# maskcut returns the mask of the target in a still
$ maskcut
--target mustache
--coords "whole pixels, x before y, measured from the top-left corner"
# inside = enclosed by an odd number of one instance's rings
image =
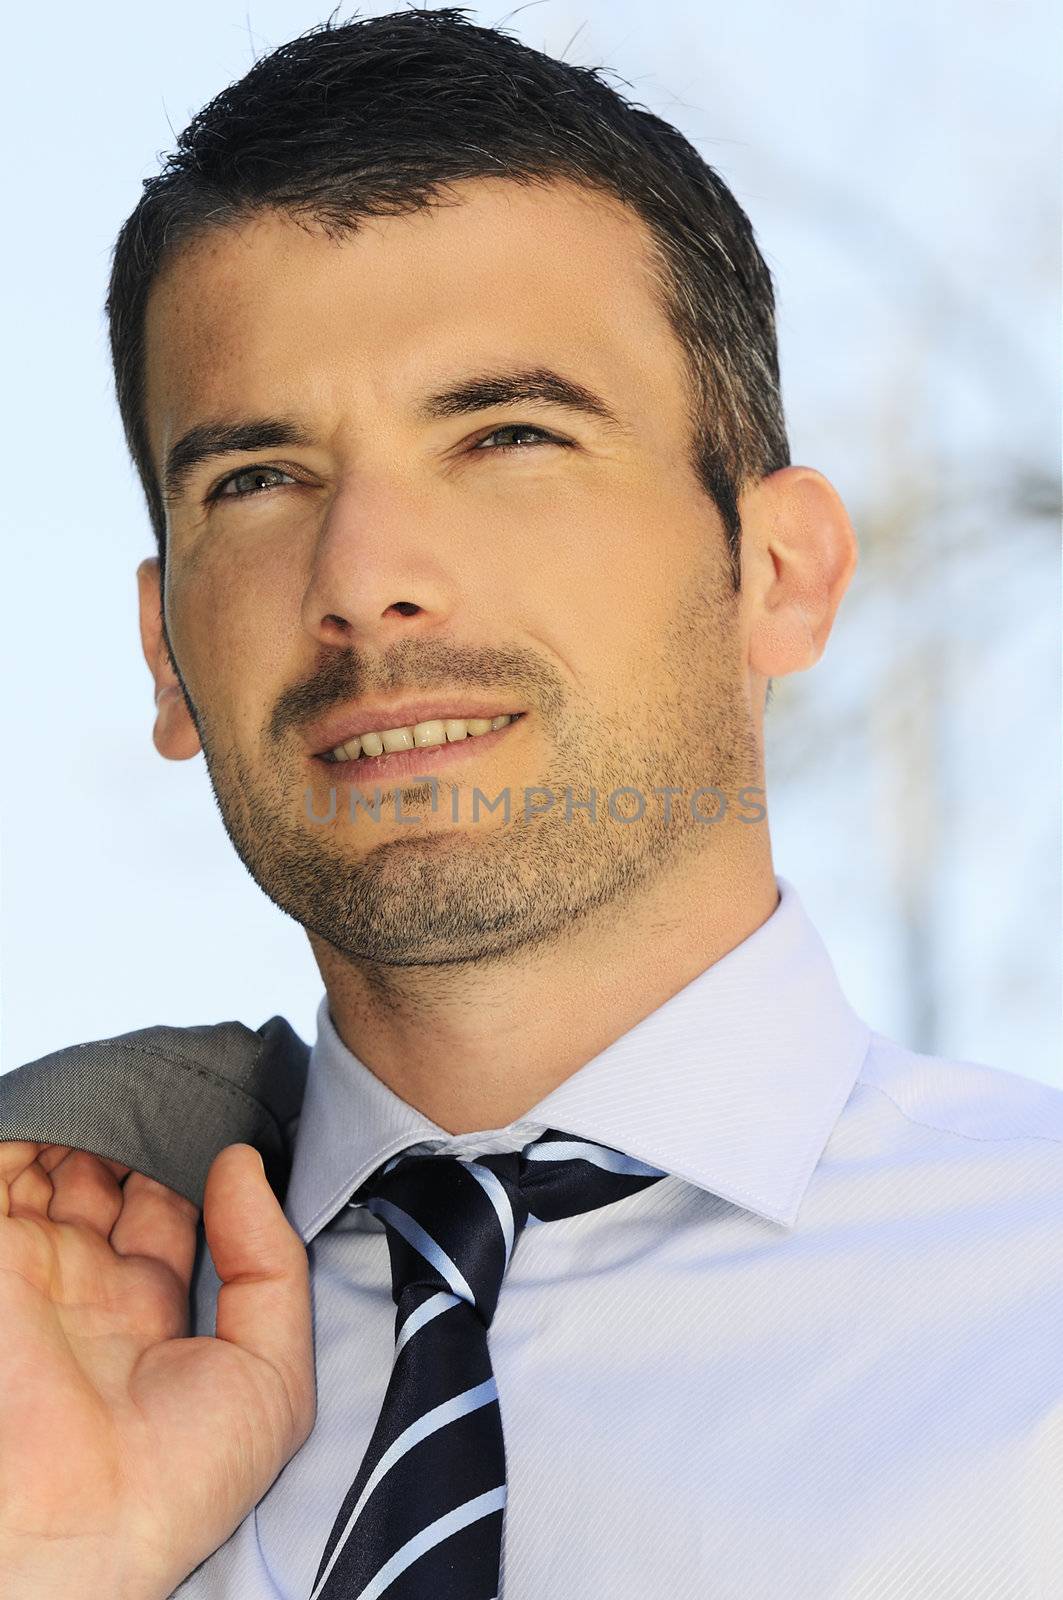
[[[374,696],[424,695],[434,691],[457,692],[511,688],[525,701],[536,704],[547,714],[560,706],[564,695],[555,675],[531,652],[495,647],[473,648],[429,640],[404,640],[381,657],[372,658],[365,652],[350,650],[328,653],[314,673],[282,692],[269,719],[266,731],[271,742],[279,742],[291,727],[297,729],[346,702]]]

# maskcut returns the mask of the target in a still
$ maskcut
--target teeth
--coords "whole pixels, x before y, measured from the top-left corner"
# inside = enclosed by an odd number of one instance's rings
[[[329,758],[336,761],[354,760],[362,756],[377,756],[383,753],[418,748],[426,748],[480,735],[502,728],[514,719],[513,715],[504,714],[491,718],[431,720],[407,727],[365,733],[334,748],[329,754]]]

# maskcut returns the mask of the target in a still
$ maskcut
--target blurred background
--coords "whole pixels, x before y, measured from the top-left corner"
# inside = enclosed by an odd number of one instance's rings
[[[749,215],[776,282],[784,398],[794,461],[815,466],[836,484],[855,522],[862,558],[821,663],[776,684],[767,722],[770,821],[776,870],[793,882],[826,942],[849,1000],[872,1026],[924,1051],[990,1064],[1063,1087],[1061,1036],[1059,333],[1060,17],[1051,0],[892,0],[746,0],[740,8],[717,0],[538,0],[511,10],[468,6],[469,16],[579,65],[607,67],[619,91],[677,125],[721,174]],[[328,11],[300,0],[188,0],[172,9],[106,0],[91,9],[62,0],[44,16],[23,7],[8,25],[8,249],[4,261],[10,366],[2,632],[5,674],[0,1068],[7,1070],[58,1047],[157,1023],[190,1024],[237,1018],[254,1027],[279,1011],[311,1042],[321,983],[302,930],[269,902],[246,873],[226,838],[202,761],[166,763],[152,747],[153,691],[137,635],[135,565],[155,548],[114,402],[103,306],[114,234],[193,112],[269,50],[325,19]],[[393,4],[338,7],[339,21],[399,9]]]

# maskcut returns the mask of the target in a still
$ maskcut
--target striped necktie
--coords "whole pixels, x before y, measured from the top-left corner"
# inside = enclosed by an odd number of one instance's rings
[[[488,1332],[514,1247],[525,1225],[558,1219],[610,1205],[667,1175],[616,1150],[549,1129],[522,1150],[467,1159],[441,1154],[399,1155],[378,1169],[348,1203],[371,1210],[385,1225],[396,1306],[396,1352],[379,1419],[358,1473],[340,1508],[321,1559],[309,1600],[498,1600],[507,1469],[499,1401],[488,1348]]]

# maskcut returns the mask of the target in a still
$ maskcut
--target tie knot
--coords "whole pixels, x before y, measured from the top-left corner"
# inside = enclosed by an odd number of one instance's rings
[[[395,1302],[400,1305],[404,1294],[417,1290],[419,1299],[443,1289],[473,1305],[486,1327],[491,1323],[514,1247],[529,1218],[543,1222],[588,1211],[619,1200],[666,1176],[664,1172],[626,1156],[621,1151],[549,1129],[522,1150],[465,1158],[444,1154],[399,1154],[377,1170],[348,1204],[366,1207],[383,1222],[388,1240]]]

